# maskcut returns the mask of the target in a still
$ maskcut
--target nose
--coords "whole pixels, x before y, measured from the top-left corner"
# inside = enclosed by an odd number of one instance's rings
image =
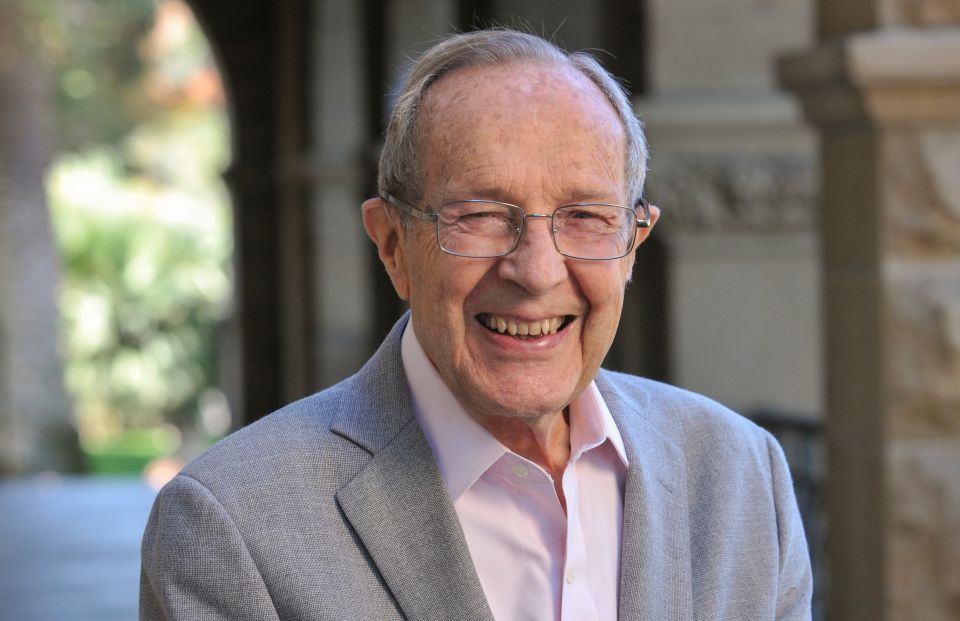
[[[533,295],[545,293],[562,282],[568,277],[566,259],[556,248],[550,228],[552,223],[551,217],[538,214],[527,214],[523,227],[523,231],[515,251],[499,260],[498,273],[502,279],[513,281]]]

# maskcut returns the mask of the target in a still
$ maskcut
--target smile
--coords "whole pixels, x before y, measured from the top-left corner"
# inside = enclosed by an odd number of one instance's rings
[[[526,337],[544,336],[554,334],[563,329],[568,323],[568,316],[559,316],[532,321],[525,321],[512,318],[506,318],[498,315],[483,313],[477,316],[477,320],[488,329],[492,331],[513,336]]]

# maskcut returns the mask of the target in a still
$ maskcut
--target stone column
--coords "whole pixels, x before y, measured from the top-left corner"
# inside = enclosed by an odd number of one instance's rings
[[[832,619],[946,620],[960,618],[960,1],[865,0],[849,3],[820,0],[819,24],[821,43],[813,50],[783,58],[780,68],[781,81],[797,93],[808,117],[820,131],[823,189],[821,216],[823,248],[827,370],[829,604]]]
[[[450,0],[396,0],[388,3],[316,0],[310,114],[313,121],[309,168],[312,200],[313,279],[316,387],[329,385],[352,374],[369,358],[388,327],[392,326],[401,309],[362,226],[360,204],[375,193],[376,171],[373,164],[379,157],[384,98],[391,100],[411,60],[454,23],[456,4]]]
[[[369,137],[366,124],[367,95],[365,91],[367,63],[363,2],[347,3],[324,0],[316,3],[312,65],[311,115],[314,129],[311,139],[312,233],[315,243],[313,262],[315,361],[314,389],[332,384],[355,372],[368,357],[367,339],[373,308],[370,296],[370,263],[369,243],[362,228],[360,209],[368,183],[366,162]]]
[[[703,2],[699,0],[651,0],[647,3],[649,72],[649,92],[635,102],[647,128],[652,154],[647,196],[664,211],[655,235],[667,241],[669,261],[670,380],[719,400],[744,413],[774,410],[814,417],[821,412],[820,337],[817,296],[819,291],[815,213],[815,146],[795,103],[774,84],[772,68],[779,53],[809,44],[813,31],[811,6],[807,0]]]
[[[49,161],[49,96],[45,88],[47,75],[34,47],[35,25],[21,11],[23,2],[0,2],[0,477],[26,474],[47,470],[76,470],[79,464],[77,437],[63,385],[57,346],[57,312],[55,292],[60,273],[52,238],[43,180]]]

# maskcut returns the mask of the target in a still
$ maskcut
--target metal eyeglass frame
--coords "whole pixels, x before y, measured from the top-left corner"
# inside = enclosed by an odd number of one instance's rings
[[[439,219],[439,211],[426,211],[418,208],[396,197],[388,192],[382,191],[379,196],[383,201],[408,215],[424,221],[434,221],[436,225],[436,235],[438,246],[445,253],[466,258],[496,258],[509,255],[518,247],[522,234],[524,224],[527,218],[551,218],[551,235],[557,252],[564,256],[579,260],[592,261],[599,261],[616,260],[630,253],[637,241],[635,233],[624,253],[618,257],[600,258],[586,258],[569,255],[560,251],[555,235],[555,230],[552,225],[553,214],[526,213],[519,206],[499,201],[475,199],[471,199],[455,202],[462,203],[492,203],[517,208],[521,214],[521,222],[516,241],[509,251],[500,254],[485,256],[464,255],[449,251],[440,242]],[[639,217],[636,208],[627,208],[634,211],[638,228],[651,228],[651,219],[649,205],[645,199],[641,198],[635,204],[643,210],[643,218]],[[625,208],[622,205],[616,205],[600,203],[574,203],[562,207],[569,207],[593,205],[604,205]]]

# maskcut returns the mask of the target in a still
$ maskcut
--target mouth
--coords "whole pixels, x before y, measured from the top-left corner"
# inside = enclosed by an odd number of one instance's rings
[[[550,317],[532,321],[527,321],[486,313],[482,313],[476,316],[476,320],[484,327],[491,332],[508,335],[516,338],[525,339],[536,338],[551,335],[563,330],[575,317],[568,315]]]

